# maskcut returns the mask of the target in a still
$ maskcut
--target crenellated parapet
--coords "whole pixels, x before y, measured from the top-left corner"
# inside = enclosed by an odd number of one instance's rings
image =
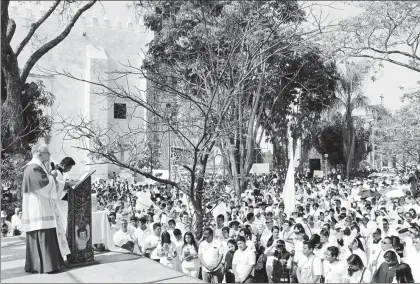
[[[107,14],[101,15],[93,14],[89,16],[83,13],[76,23],[75,27],[82,27],[91,30],[97,28],[103,31],[107,29],[110,31],[120,31],[138,33],[153,33],[145,27],[141,20],[135,23],[131,18],[122,20],[118,17],[115,21],[111,22]],[[9,8],[9,16],[14,19],[17,25],[19,21],[33,22],[37,20],[46,13],[53,3],[52,1],[10,1]],[[61,24],[65,24],[70,20],[72,15],[60,15],[58,12],[54,12],[46,21],[46,23],[50,23],[57,22]]]

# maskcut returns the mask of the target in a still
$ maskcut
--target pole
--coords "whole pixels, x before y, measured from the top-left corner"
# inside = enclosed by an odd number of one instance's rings
[[[171,132],[169,129],[169,137],[168,148],[169,146],[168,151],[169,155],[168,156],[169,166],[168,170],[169,174],[169,176],[168,180],[171,180]]]

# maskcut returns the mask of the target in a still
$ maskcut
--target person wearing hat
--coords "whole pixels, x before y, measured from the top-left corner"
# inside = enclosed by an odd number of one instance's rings
[[[63,258],[70,254],[70,250],[67,242],[65,230],[63,223],[58,221],[62,218],[54,200],[61,200],[63,191],[68,190],[69,184],[63,181],[57,180],[57,172],[51,172],[49,163],[51,155],[47,145],[42,144],[40,145],[35,145],[32,150],[33,158],[24,168],[22,188],[22,231],[26,233],[26,255],[25,272],[48,273],[60,270],[64,264]]]

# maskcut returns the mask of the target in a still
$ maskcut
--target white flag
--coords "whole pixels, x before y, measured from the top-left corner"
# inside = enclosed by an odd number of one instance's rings
[[[293,153],[290,161],[288,170],[285,183],[283,190],[283,197],[285,208],[285,214],[286,212],[288,218],[291,217],[291,213],[295,210],[295,187],[294,172]]]

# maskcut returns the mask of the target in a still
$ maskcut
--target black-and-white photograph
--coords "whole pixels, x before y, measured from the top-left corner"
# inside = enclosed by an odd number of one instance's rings
[[[260,0],[238,1],[206,0],[67,0],[33,1],[1,0],[1,283],[412,283],[420,282],[420,29],[420,1],[332,1]]]

